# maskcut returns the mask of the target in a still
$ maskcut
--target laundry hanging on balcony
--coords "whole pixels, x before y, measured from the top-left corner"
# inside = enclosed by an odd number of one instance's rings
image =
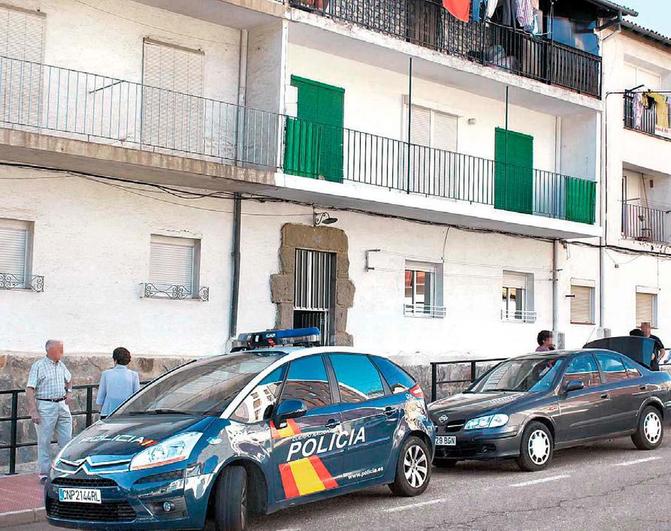
[[[470,16],[471,4],[472,0],[443,0],[443,7],[451,14],[456,18],[465,22],[469,22]]]
[[[656,116],[656,123],[658,127],[665,128],[669,128],[669,109],[667,99],[664,95],[654,92],[648,93],[648,97],[653,100],[655,104]]]

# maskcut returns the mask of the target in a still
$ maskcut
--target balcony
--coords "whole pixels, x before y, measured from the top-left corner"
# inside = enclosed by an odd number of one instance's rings
[[[459,212],[455,222],[472,224],[472,220],[488,216],[490,228],[501,228],[501,216],[491,216],[492,209],[574,222],[561,237],[593,236],[594,229],[582,228],[595,223],[596,185],[593,181],[470,155],[447,151],[345,128],[334,127],[192,95],[90,73],[0,57],[0,127],[127,149],[114,160],[114,172],[127,171],[130,164],[137,164],[136,174],[144,178],[166,179],[171,172],[173,183],[197,187],[226,186],[249,192],[260,192],[282,198],[297,199],[300,192],[310,193],[309,201],[326,201],[335,206],[371,208],[372,200],[382,212],[389,213],[390,202],[403,211],[399,215],[421,215],[429,207],[411,198],[435,198],[430,207],[441,222],[454,204],[481,205],[486,209]],[[211,179],[188,181],[187,159],[202,160],[231,168],[258,169],[272,176],[262,183],[233,172],[226,179],[216,183]],[[53,162],[66,151],[58,144],[48,158],[50,165],[76,171],[73,161],[82,161],[84,148],[80,145],[71,150],[67,164]],[[160,169],[152,158],[141,167],[133,153],[140,151],[181,157]],[[557,225],[543,224],[541,232],[526,228],[532,218],[516,217],[515,230],[541,235],[556,235],[561,231]],[[109,161],[109,149],[86,166],[104,174],[103,166]],[[42,140],[33,140],[25,146],[33,157],[36,149],[45,149]],[[309,190],[309,183],[330,185],[328,192]],[[297,176],[292,188],[290,176]]]
[[[508,27],[501,26],[490,22],[463,22],[455,18],[439,4],[426,0],[328,0],[288,0],[291,6],[337,20],[355,24],[417,45],[484,65],[502,69],[518,75],[565,88],[597,98],[601,98],[601,57]]]
[[[622,216],[623,232],[624,237],[644,242],[659,243],[668,243],[667,222],[669,211],[625,203],[623,206]]]
[[[671,140],[671,128],[659,127],[658,122],[656,103],[650,99],[646,107],[640,102],[639,97],[643,97],[647,98],[647,96],[634,93],[625,93],[624,98],[624,122],[625,128],[661,138],[667,140]]]

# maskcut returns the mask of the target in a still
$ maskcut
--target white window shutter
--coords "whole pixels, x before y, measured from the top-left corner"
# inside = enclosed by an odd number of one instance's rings
[[[44,25],[45,17],[40,14],[3,6],[0,9],[0,50],[4,56],[14,59],[36,62],[41,62],[43,57],[44,31]]]
[[[431,146],[431,111],[426,108],[414,105],[412,106],[411,129],[411,143],[424,146]]]
[[[527,289],[528,275],[523,273],[518,273],[514,272],[504,271],[503,274],[503,287],[521,289]]]
[[[572,285],[571,288],[571,293],[573,296],[571,300],[571,323],[592,323],[594,319],[593,314],[593,288],[589,287]]]
[[[193,295],[194,273],[196,243],[194,239],[152,236],[150,258],[150,282],[161,288],[165,288],[169,286],[183,286]]]
[[[650,323],[652,326],[656,326],[655,319],[655,295],[648,293],[642,293],[636,292],[636,325],[640,326],[641,323],[646,322]]]
[[[458,117],[456,116],[434,111],[433,116],[433,136],[432,147],[443,150],[455,152],[457,151]]]
[[[28,266],[27,262],[29,237],[27,226],[21,222],[11,222],[8,220],[4,223],[0,223],[0,273],[11,275],[20,285],[25,285]]]

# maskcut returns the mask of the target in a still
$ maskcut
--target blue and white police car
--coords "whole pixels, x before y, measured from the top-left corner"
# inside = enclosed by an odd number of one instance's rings
[[[189,363],[153,381],[116,410],[111,416],[94,424],[71,441],[57,457],[45,489],[45,503],[49,523],[64,527],[98,529],[201,529],[210,521],[220,530],[244,530],[249,513],[267,514],[290,506],[310,502],[385,483],[396,496],[415,496],[424,492],[430,481],[435,434],[421,389],[409,374],[386,358],[345,348],[312,346],[319,340],[319,329],[300,329],[241,335],[234,352]]]

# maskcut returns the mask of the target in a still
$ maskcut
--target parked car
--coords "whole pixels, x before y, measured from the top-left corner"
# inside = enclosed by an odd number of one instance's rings
[[[510,359],[497,365],[473,383],[465,392],[430,404],[429,412],[437,427],[435,465],[449,467],[461,460],[515,458],[522,470],[535,471],[545,469],[552,460],[554,451],[602,439],[629,436],[640,450],[653,450],[661,445],[664,432],[664,419],[668,419],[671,408],[671,378],[669,374],[653,371],[623,353],[601,349],[536,353]]]
[[[268,514],[281,509],[385,483],[398,496],[415,496],[424,492],[430,482],[435,433],[421,389],[406,372],[385,358],[341,348],[314,347],[308,348],[277,345],[288,338],[317,337],[318,331],[308,330],[247,335],[237,352],[189,363],[151,383],[104,420],[99,421],[72,440],[58,456],[45,489],[48,522],[62,527],[143,529],[202,528],[210,518],[218,529],[244,530],[249,512]],[[261,344],[268,346],[243,350]]]

